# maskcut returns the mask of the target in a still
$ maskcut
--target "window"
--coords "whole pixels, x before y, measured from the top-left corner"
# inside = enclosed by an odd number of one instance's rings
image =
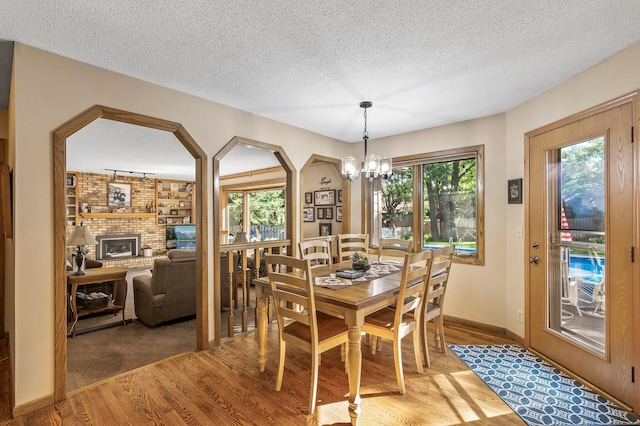
[[[227,203],[227,222],[229,226],[229,232],[234,235],[244,230],[249,241],[279,240],[285,238],[285,190],[281,188],[260,190],[228,192]]]
[[[371,228],[372,244],[377,244],[380,238],[398,238],[414,240],[414,247],[424,249],[447,245],[455,245],[455,261],[462,263],[484,265],[483,221],[483,145],[469,147],[394,159],[394,173],[390,179],[373,181],[371,197]]]

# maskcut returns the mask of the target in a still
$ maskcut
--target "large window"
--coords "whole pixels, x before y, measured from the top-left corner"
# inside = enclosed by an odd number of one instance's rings
[[[281,188],[260,190],[228,192],[227,207],[227,217],[230,234],[236,235],[241,231],[246,232],[249,241],[279,240],[285,238],[285,190]]]
[[[380,238],[400,238],[413,240],[415,249],[436,248],[443,245],[454,245],[456,262],[484,265],[483,222],[483,145],[464,148],[419,155],[394,160],[394,173],[390,179],[377,181],[372,185],[371,220],[370,232],[373,244],[377,244]]]

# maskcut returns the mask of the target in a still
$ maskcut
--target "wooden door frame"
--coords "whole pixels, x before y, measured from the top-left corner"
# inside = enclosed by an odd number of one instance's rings
[[[220,248],[221,244],[219,233],[222,223],[220,215],[221,204],[220,161],[238,144],[251,145],[272,151],[286,173],[285,209],[285,228],[286,238],[292,243],[288,248],[289,253],[296,253],[291,249],[297,246],[297,239],[295,231],[297,220],[296,196],[298,191],[296,174],[296,170],[292,163],[281,146],[235,136],[213,157],[213,229],[216,234],[213,238],[213,269],[214,291],[213,311],[214,319],[214,337],[213,344],[217,346],[221,344],[221,300],[220,296],[221,282],[219,274],[220,268]]]
[[[195,223],[197,227],[196,245],[196,346],[198,350],[208,348],[208,303],[207,208],[207,159],[205,153],[181,124],[165,120],[103,106],[95,105],[53,131],[54,217],[54,399],[55,404],[66,399],[67,387],[67,331],[66,236],[65,196],[66,174],[66,146],[67,138],[92,122],[100,118],[171,132],[194,157],[196,170],[195,201]]]
[[[523,197],[525,208],[525,230],[529,229],[531,220],[528,206],[531,205],[529,186],[531,181],[530,170],[530,156],[531,140],[539,135],[585,119],[625,104],[631,103],[633,112],[632,122],[633,126],[632,131],[640,129],[640,89],[556,121],[526,133],[524,137],[524,174]],[[632,132],[634,169],[634,184],[633,241],[636,254],[640,248],[640,226],[638,222],[640,215],[640,152],[637,141]],[[530,288],[531,284],[529,279],[531,266],[528,260],[530,252],[531,241],[529,232],[525,232],[523,257],[525,280],[524,292],[525,300],[525,329],[524,344],[525,348],[530,349],[531,332],[530,309]],[[632,285],[632,292],[635,296],[632,305],[634,310],[633,315],[634,326],[640,323],[640,282],[638,278],[640,271],[640,262],[636,261],[631,264],[634,278]],[[640,336],[638,336],[638,328],[633,330],[633,355],[632,364],[640,368]],[[634,389],[633,406],[634,413],[640,413],[640,386],[636,385]]]

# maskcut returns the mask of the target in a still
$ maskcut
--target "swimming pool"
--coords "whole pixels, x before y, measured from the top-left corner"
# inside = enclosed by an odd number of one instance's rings
[[[605,260],[604,256],[600,257],[600,265],[598,265],[597,261],[588,255],[571,255],[569,261],[569,267],[582,270],[587,271],[593,274],[593,276],[583,279],[586,281],[599,282],[602,278],[604,274]]]

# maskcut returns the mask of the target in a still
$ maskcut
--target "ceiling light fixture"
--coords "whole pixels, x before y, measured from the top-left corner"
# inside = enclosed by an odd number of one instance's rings
[[[117,180],[117,172],[133,174],[138,174],[142,175],[142,179],[145,181],[147,180],[149,175],[155,175],[155,173],[143,172],[131,171],[115,169],[103,169],[109,171],[113,171],[113,180]]]
[[[367,144],[369,138],[367,128],[367,108],[372,107],[372,102],[368,101],[363,101],[359,104],[364,110],[364,130],[363,134],[364,148],[364,166],[353,156],[342,158],[342,173],[346,178],[352,182],[358,179],[361,172],[371,181],[379,176],[385,179],[389,177],[392,173],[392,159],[388,157],[382,158],[378,155],[374,154],[367,155]]]

